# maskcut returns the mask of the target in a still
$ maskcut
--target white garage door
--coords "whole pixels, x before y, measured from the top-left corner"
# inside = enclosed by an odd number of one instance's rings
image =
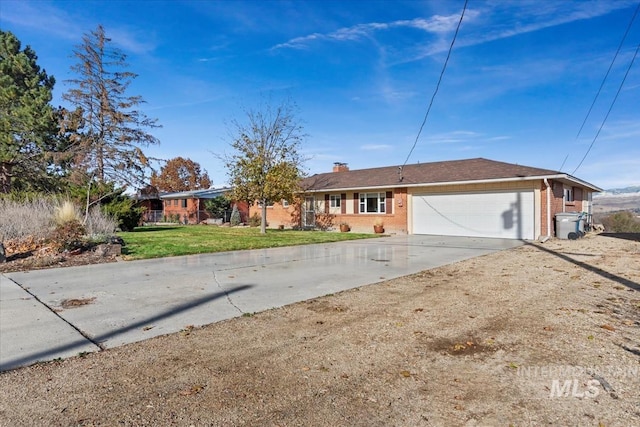
[[[414,195],[412,200],[413,234],[425,234],[463,236],[526,239],[534,239],[534,196],[533,191],[511,191],[505,192],[464,193],[452,194],[424,194]]]

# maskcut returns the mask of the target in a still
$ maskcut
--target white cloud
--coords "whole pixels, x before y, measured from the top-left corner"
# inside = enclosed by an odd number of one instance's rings
[[[578,171],[577,176],[602,188],[619,188],[640,183],[640,157],[634,156],[630,157],[623,154],[621,155],[612,155],[605,158],[588,158]]]
[[[430,135],[424,138],[427,143],[432,144],[453,144],[465,142],[472,140],[477,140],[480,136],[480,134],[472,131],[458,130],[459,131],[454,131],[437,134]]]
[[[542,4],[538,1],[500,2],[481,4],[478,8],[466,10],[456,47],[467,47],[486,43],[577,21],[591,19],[634,4],[633,0],[614,2],[602,1],[546,2]],[[412,19],[358,24],[326,33],[318,32],[294,38],[272,47],[271,50],[288,49],[307,49],[320,42],[353,42],[368,38],[375,39],[376,33],[402,29],[414,29],[422,31],[427,35],[433,36],[431,40],[423,40],[418,44],[398,48],[399,53],[392,63],[397,64],[419,60],[448,50],[451,42],[449,35],[454,31],[460,19],[459,12],[445,16],[435,15],[428,18],[419,17]],[[514,16],[513,20],[498,25],[494,22],[504,22],[504,16]]]
[[[613,141],[629,140],[633,139],[634,142],[640,140],[640,121],[630,120],[626,121],[617,121],[609,122],[604,126],[599,138],[604,140]]]
[[[123,49],[123,50],[138,54],[144,54],[152,52],[155,48],[155,44],[150,41],[148,32],[143,34],[145,35],[137,34],[128,29],[122,28],[109,28],[105,27],[106,36],[112,39],[113,43]]]
[[[67,13],[59,9],[42,2],[37,3],[37,7],[30,3],[26,2],[4,2],[2,9],[2,21],[12,24],[16,26],[39,31],[44,31],[51,35],[68,40],[79,40],[81,36],[82,32],[76,20]]]
[[[376,32],[394,29],[405,28],[411,28],[421,30],[428,33],[437,34],[448,33],[454,30],[460,18],[459,14],[447,16],[435,15],[429,19],[419,18],[408,20],[399,20],[386,23],[371,23],[359,24],[349,27],[345,27],[329,33],[320,33],[316,32],[306,36],[297,37],[285,42],[272,47],[272,50],[289,48],[296,49],[303,49],[308,47],[312,42],[323,41],[356,41],[368,37],[372,37]],[[478,14],[474,12],[470,12],[471,17]]]
[[[90,22],[80,14],[76,15],[42,2],[31,3],[27,2],[4,2],[2,12],[2,20],[12,24],[16,26],[45,33],[57,38],[73,41],[79,44],[83,34],[93,30],[97,27],[98,23]],[[126,51],[139,54],[151,52],[156,46],[149,41],[149,33],[104,25],[107,37],[111,38],[114,44]]]
[[[460,15],[456,14],[454,15],[445,16],[435,15],[428,19],[420,18],[404,21],[397,21],[391,25],[398,27],[404,26],[423,30],[432,33],[448,33],[455,30],[460,18]],[[467,19],[471,19],[478,15],[476,11],[468,11],[466,14]]]
[[[456,48],[473,46],[537,31],[577,21],[595,18],[636,4],[635,0],[626,0],[617,2],[601,1],[553,2],[527,1],[489,3],[489,6],[467,11],[464,18],[461,31],[455,44]],[[409,55],[396,63],[416,61],[448,50],[451,41],[440,38],[422,46],[416,46],[417,54]],[[507,21],[498,26],[494,22],[502,21],[507,15],[514,16],[513,22]]]
[[[511,139],[511,137],[503,135],[493,136],[489,136],[483,133],[466,130],[454,130],[456,131],[445,132],[436,134],[426,135],[421,138],[424,144],[437,145],[449,145],[459,151],[468,151],[478,149],[493,143],[505,141]]]
[[[387,150],[391,148],[392,148],[392,146],[388,144],[367,144],[360,146],[360,149],[367,151],[376,151]]]

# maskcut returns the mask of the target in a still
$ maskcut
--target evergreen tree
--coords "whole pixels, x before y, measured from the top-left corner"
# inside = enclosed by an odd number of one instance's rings
[[[230,222],[231,226],[237,226],[241,224],[241,216],[238,207],[234,204],[230,218]]]
[[[14,34],[0,30],[0,193],[7,193],[16,187],[20,189],[43,189],[47,184],[47,173],[51,171],[52,159],[51,153],[58,149],[56,118],[55,112],[50,103],[55,80],[37,65],[37,54],[28,46],[21,51],[21,44]]]

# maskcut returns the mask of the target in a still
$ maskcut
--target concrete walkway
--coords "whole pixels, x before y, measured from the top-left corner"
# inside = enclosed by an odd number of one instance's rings
[[[83,352],[96,351],[179,331],[189,325],[199,326],[308,299],[410,274],[477,256],[522,245],[520,241],[496,239],[430,236],[396,236],[383,238],[314,245],[187,256],[13,273],[0,275],[0,371],[34,363],[73,356]]]

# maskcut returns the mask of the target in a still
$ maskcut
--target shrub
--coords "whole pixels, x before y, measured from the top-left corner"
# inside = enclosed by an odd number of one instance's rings
[[[102,212],[96,207],[90,210],[86,218],[82,217],[78,208],[72,202],[44,195],[36,197],[31,195],[20,198],[14,196],[6,198],[0,198],[0,245],[4,241],[12,241],[12,246],[36,248],[44,242],[49,242],[56,250],[74,249],[82,245],[88,234],[89,239],[95,241],[106,241],[112,236],[117,224],[115,220]]]
[[[30,200],[0,199],[0,241],[15,239],[23,239],[29,236],[37,240],[46,238],[51,229],[54,210],[54,205],[51,199],[43,198],[35,198]]]
[[[119,228],[123,231],[131,231],[140,224],[144,212],[144,208],[135,206],[133,200],[128,197],[122,195],[115,198],[102,206],[102,211],[113,218],[117,223]]]
[[[256,213],[255,213],[250,217],[248,222],[250,227],[257,227],[261,225],[261,216]]]
[[[50,240],[52,246],[60,252],[64,250],[72,250],[81,247],[83,238],[86,232],[84,227],[76,218],[62,223],[57,224],[55,230],[51,233]]]
[[[212,199],[206,200],[204,204],[207,212],[211,214],[212,218],[224,218],[225,211],[229,210],[230,206],[230,202],[226,197],[222,196],[217,197]]]
[[[325,231],[333,227],[334,223],[335,215],[331,214],[324,213],[318,212],[315,219],[315,225],[319,230]]]
[[[616,233],[635,233],[640,232],[640,221],[632,212],[626,211],[613,213],[602,219],[602,223],[606,230],[604,231]]]
[[[232,226],[236,226],[241,224],[241,218],[240,213],[237,207],[237,205],[233,205],[232,213],[230,219],[230,223]]]
[[[90,210],[88,215],[85,219],[85,226],[86,232],[90,239],[97,242],[103,242],[108,240],[114,233],[118,226],[116,219],[103,212],[98,206],[94,206]]]

